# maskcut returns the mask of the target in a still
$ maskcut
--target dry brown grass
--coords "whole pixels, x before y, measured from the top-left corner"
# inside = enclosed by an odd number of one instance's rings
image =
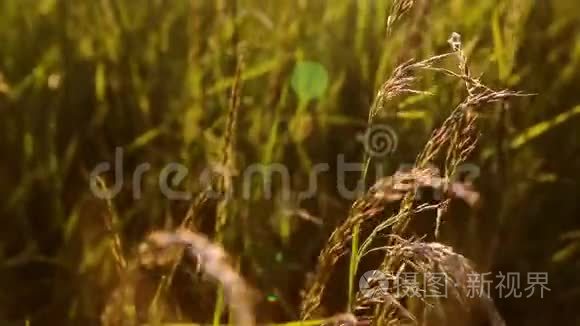
[[[418,156],[415,164],[417,168],[423,168],[438,159],[441,155],[444,159],[444,174],[448,178],[454,175],[459,165],[466,160],[477,144],[478,136],[476,124],[479,113],[485,105],[517,96],[525,96],[525,94],[508,90],[493,90],[482,83],[479,79],[472,76],[468,67],[468,60],[463,50],[460,37],[457,33],[453,33],[449,42],[458,59],[459,74],[447,69],[427,67],[427,69],[443,72],[448,75],[460,78],[465,84],[468,95],[452,112],[439,129],[435,130],[423,150]],[[409,194],[402,202],[395,220],[392,225],[391,232],[396,235],[404,233],[413,215],[412,209],[414,200],[417,192]],[[399,268],[396,263],[397,259],[396,255],[386,255],[380,269],[394,274]],[[380,323],[389,317],[387,305],[381,305],[374,315],[374,319]],[[437,213],[437,227],[441,224],[441,219],[447,208],[446,201],[442,201]],[[435,234],[439,232],[436,227]],[[393,245],[392,239],[389,245]]]
[[[357,303],[357,310],[367,318],[372,318],[372,308],[380,304],[383,308],[379,318],[388,322],[395,320],[401,323],[414,323],[418,324],[427,323],[435,317],[445,324],[452,320],[458,322],[458,316],[451,317],[447,315],[451,309],[467,314],[467,319],[472,318],[469,314],[477,310],[482,311],[491,325],[504,326],[503,320],[497,311],[492,299],[488,295],[475,296],[471,293],[473,286],[469,280],[471,275],[479,275],[469,260],[462,255],[455,252],[451,247],[435,242],[428,243],[418,240],[406,240],[397,236],[391,236],[394,243],[391,247],[379,248],[386,251],[386,255],[392,259],[389,271],[383,271],[388,275],[399,282],[395,284],[405,284],[404,273],[418,275],[420,279],[424,280],[432,275],[441,275],[444,279],[443,289],[427,283],[425,287],[410,283],[404,285],[417,287],[411,290],[407,289],[407,294],[399,296],[394,295],[401,293],[397,288],[379,289],[375,292],[382,295],[371,297],[365,296],[359,292]],[[412,305],[407,304],[414,309],[412,313],[402,302],[414,300],[420,301]],[[445,293],[444,297],[432,296],[436,292]],[[417,294],[418,299],[409,294]]]
[[[433,133],[417,157],[413,168],[408,171],[399,171],[390,177],[379,180],[363,195],[353,203],[345,221],[332,232],[327,244],[320,252],[316,269],[307,284],[301,305],[301,320],[309,319],[321,304],[322,295],[338,260],[348,252],[347,245],[352,241],[358,243],[359,228],[368,225],[371,220],[381,218],[387,205],[400,202],[395,214],[378,222],[360,248],[353,246],[351,280],[356,272],[356,267],[365,254],[374,250],[387,250],[384,260],[378,269],[390,275],[399,275],[409,268],[424,275],[438,271],[443,272],[454,286],[451,291],[455,299],[469,310],[470,304],[466,303],[465,283],[466,275],[475,271],[470,262],[451,248],[439,243],[428,243],[404,238],[409,223],[416,214],[427,211],[436,212],[435,238],[439,236],[439,227],[451,199],[458,198],[475,207],[479,200],[479,194],[468,185],[451,181],[454,174],[475,148],[478,140],[477,119],[485,105],[525,94],[508,90],[493,90],[471,74],[459,35],[454,33],[449,41],[453,51],[420,61],[410,60],[395,68],[390,78],[380,88],[369,112],[368,125],[372,126],[377,116],[385,110],[385,104],[402,95],[426,93],[413,87],[417,71],[424,70],[432,71],[456,78],[464,83],[467,97],[452,110],[448,118]],[[183,251],[197,258],[201,270],[214,279],[223,287],[235,323],[241,325],[254,325],[255,321],[250,287],[228,261],[227,254],[221,245],[213,243],[205,236],[190,230],[195,208],[207,199],[203,192],[191,206],[181,228],[175,232],[159,231],[152,233],[140,249],[141,263],[173,264],[169,279],[169,283]],[[369,301],[358,296],[355,305],[363,320],[373,320],[381,325],[399,322],[417,322],[417,318],[400,299],[386,292],[383,299]],[[222,151],[222,165],[227,169],[233,169],[233,137],[239,109],[241,60],[238,60],[230,101]],[[228,198],[222,198],[218,203],[216,215],[216,238],[219,243],[228,217]],[[414,1],[397,1],[389,18],[389,28],[412,7]],[[445,195],[440,201],[434,204],[422,203],[418,191],[426,186]],[[130,287],[120,286],[113,294],[111,302],[123,301],[135,293]],[[501,319],[489,297],[482,301],[495,325],[502,325]],[[458,72],[435,65],[452,56],[458,57]],[[217,182],[220,193],[226,194],[232,187],[224,177]],[[384,247],[373,248],[374,241],[385,234],[389,237]],[[440,301],[424,302],[423,311],[439,307]],[[105,320],[123,312],[112,312],[110,304],[103,314]],[[371,158],[367,155],[362,181],[366,181],[366,174]],[[116,256],[120,255],[120,245],[114,240],[112,248]],[[441,169],[433,167],[433,162],[444,162]],[[218,318],[222,314],[218,304]]]
[[[377,181],[367,193],[353,203],[350,214],[340,226],[335,229],[319,256],[317,267],[306,288],[301,306],[301,316],[303,320],[309,319],[320,305],[323,292],[338,260],[348,252],[347,247],[357,229],[373,219],[379,218],[389,204],[400,201],[400,207],[397,213],[379,222],[362,244],[357,255],[357,264],[366,253],[379,249],[386,249],[386,255],[380,269],[390,275],[398,275],[410,268],[424,275],[438,271],[444,272],[450,282],[457,285],[450,290],[454,297],[469,310],[471,304],[467,304],[465,282],[467,273],[475,272],[470,262],[447,246],[437,243],[405,240],[397,235],[403,235],[409,222],[414,215],[426,211],[436,211],[437,225],[434,234],[438,235],[441,219],[451,198],[460,198],[472,206],[478,203],[479,195],[468,186],[450,180],[460,164],[466,160],[475,147],[478,138],[476,124],[479,111],[485,105],[523,94],[506,90],[496,91],[482,84],[480,80],[471,76],[458,36],[454,35],[450,42],[454,51],[417,62],[409,61],[396,68],[390,78],[383,84],[369,113],[369,125],[384,108],[385,102],[393,100],[400,95],[422,93],[412,87],[416,71],[424,69],[439,72],[458,78],[464,82],[468,95],[432,135],[410,171],[399,171],[392,176]],[[207,237],[184,228],[174,232],[155,231],[140,249],[141,263],[153,260],[161,264],[173,263],[172,275],[179,261],[182,250],[197,258],[201,269],[223,286],[235,324],[252,326],[255,322],[250,288],[239,274],[228,262],[227,255],[222,247],[212,243]],[[355,305],[357,314],[365,311],[360,320],[370,319],[387,324],[395,322],[417,322],[416,311],[411,312],[400,299],[388,293],[380,300],[363,298],[359,294]],[[223,152],[223,165],[230,165],[231,139],[236,119],[238,86],[234,86]],[[418,188],[431,188],[444,194],[445,198],[435,204],[418,204]],[[130,286],[121,286],[112,295],[111,302],[125,301],[135,293]],[[453,55],[457,55],[459,72],[433,66],[438,62]],[[495,324],[500,326],[502,322],[490,298],[481,301]],[[222,205],[218,206],[216,230],[218,237],[225,223],[225,201],[221,201]],[[103,320],[115,320],[128,313],[111,310],[116,304],[110,304],[103,314]],[[386,233],[391,235],[385,247],[373,248],[373,241]],[[430,164],[440,157],[444,158],[443,174]],[[190,226],[196,204],[192,204],[183,226]],[[439,301],[424,302],[423,311],[442,305]],[[230,186],[221,180],[218,186],[223,192]],[[199,201],[203,202],[205,197],[201,194]],[[113,251],[118,251],[117,245],[113,245]]]
[[[394,0],[388,17],[387,24],[387,33],[390,33],[395,23],[399,20],[408,12],[412,9],[415,3],[415,0]]]
[[[439,128],[434,131],[424,148],[417,157],[414,168],[408,173],[397,173],[394,177],[398,177],[395,182],[391,179],[380,180],[367,194],[355,201],[348,217],[332,234],[327,244],[320,254],[316,271],[305,291],[302,307],[302,319],[308,319],[321,303],[322,294],[335,264],[341,256],[345,254],[345,249],[353,237],[352,232],[359,232],[358,227],[381,212],[386,203],[402,200],[398,212],[380,223],[362,245],[360,253],[356,260],[356,264],[370,247],[373,240],[382,233],[388,232],[392,235],[403,235],[411,219],[415,214],[427,210],[436,211],[436,226],[434,233],[437,238],[442,218],[446,211],[450,199],[459,197],[473,206],[478,202],[478,194],[470,189],[468,185],[450,182],[460,164],[464,162],[475,148],[478,138],[476,122],[480,112],[485,105],[525,94],[508,90],[494,90],[482,83],[479,78],[473,77],[468,67],[468,60],[463,50],[460,35],[454,32],[449,41],[453,52],[440,55],[418,62],[409,61],[396,68],[390,78],[383,84],[369,113],[369,125],[371,125],[376,115],[384,109],[384,103],[406,93],[422,93],[411,86],[415,79],[414,72],[421,69],[438,72],[460,79],[464,84],[468,95],[452,112]],[[418,241],[410,247],[396,247],[392,236],[388,244],[388,248],[400,248],[385,257],[380,269],[395,275],[400,267],[399,260],[410,252],[406,249],[416,249],[414,259],[426,259],[431,265],[435,262],[444,263],[434,258],[446,256],[463,257],[454,254],[451,248],[438,244],[424,244]],[[435,205],[414,205],[419,200],[417,192],[418,186],[426,186],[441,190],[448,196]],[[392,314],[389,310],[394,300],[387,303],[383,302],[377,305],[373,319],[380,324],[389,322]],[[458,72],[434,66],[437,62],[454,54],[458,60]],[[442,157],[444,162],[442,179],[438,169],[432,169],[431,165]],[[400,311],[403,305],[395,303]],[[368,167],[369,157],[364,164]]]
[[[206,236],[184,229],[180,229],[174,232],[158,231],[151,234],[148,238],[146,242],[141,245],[140,249],[140,253],[142,260],[149,261],[157,259],[165,259],[174,257],[171,250],[176,248],[182,248],[193,258],[197,260],[200,271],[217,281],[222,287],[225,293],[225,298],[233,317],[233,322],[237,325],[251,326],[255,324],[255,317],[253,304],[254,300],[251,288],[237,271],[230,263],[230,259],[224,249],[219,245],[211,242]]]

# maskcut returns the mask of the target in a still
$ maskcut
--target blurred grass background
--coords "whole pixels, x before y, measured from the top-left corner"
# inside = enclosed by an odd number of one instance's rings
[[[473,72],[495,88],[507,87],[535,94],[483,115],[481,146],[469,162],[481,167],[482,176],[476,181],[485,203],[477,213],[459,210],[446,220],[441,237],[485,270],[511,272],[549,271],[551,292],[543,299],[497,299],[497,303],[509,325],[580,325],[577,303],[580,299],[580,209],[578,199],[580,192],[580,3],[574,1],[484,0],[417,1],[411,12],[386,35],[387,18],[391,4],[389,0],[279,1],[239,0],[192,1],[134,0],[4,0],[0,2],[0,188],[2,223],[0,229],[0,324],[92,325],[99,324],[99,315],[116,280],[113,261],[108,250],[103,215],[108,213],[107,203],[93,197],[88,186],[90,170],[101,161],[113,161],[116,146],[124,148],[125,187],[113,201],[120,221],[119,230],[127,256],[134,255],[138,243],[149,230],[179,224],[188,204],[165,199],[156,185],[160,171],[168,162],[180,162],[190,168],[189,180],[179,186],[191,192],[199,191],[198,174],[207,166],[218,162],[237,57],[243,54],[242,93],[235,145],[236,171],[256,162],[285,164],[290,169],[293,189],[304,189],[312,163],[329,162],[334,172],[337,154],[344,154],[348,162],[360,161],[364,149],[355,136],[365,129],[368,110],[376,91],[397,64],[412,58],[420,59],[449,51],[447,40],[452,31],[461,33]],[[339,197],[333,172],[321,175],[316,197],[305,201],[261,199],[258,183],[252,187],[253,198],[235,200],[226,232],[225,247],[240,260],[241,268],[263,296],[258,309],[264,321],[296,320],[302,286],[330,232],[344,216],[351,203]],[[416,95],[394,103],[382,120],[398,131],[398,150],[384,162],[386,170],[395,171],[400,164],[412,162],[429,135],[463,96],[456,82],[425,73],[419,86],[436,94],[431,97]],[[187,289],[195,277],[184,271],[176,299],[186,319],[199,322],[212,320],[213,290]],[[131,179],[135,166],[148,161],[153,168],[145,175],[142,200],[131,199]],[[328,312],[340,311],[345,295],[345,270],[331,285]],[[301,94],[293,82],[303,69],[317,70]],[[320,226],[287,213],[300,208],[325,222]],[[157,274],[142,282],[157,283]]]

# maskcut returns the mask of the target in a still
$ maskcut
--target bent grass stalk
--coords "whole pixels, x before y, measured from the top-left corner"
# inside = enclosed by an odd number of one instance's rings
[[[250,326],[255,325],[255,317],[253,305],[252,291],[250,287],[229,262],[230,260],[224,249],[219,244],[213,243],[205,236],[185,229],[180,229],[174,232],[159,231],[152,233],[142,245],[141,252],[142,255],[152,255],[157,257],[167,255],[168,251],[176,246],[183,249],[198,260],[200,269],[207,275],[217,281],[222,288],[224,295],[223,300],[229,306],[234,321],[237,325]]]

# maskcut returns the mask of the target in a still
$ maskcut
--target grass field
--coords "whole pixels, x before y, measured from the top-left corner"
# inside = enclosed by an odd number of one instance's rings
[[[580,3],[568,0],[541,1],[527,0],[285,0],[4,0],[0,2],[0,213],[0,325],[288,325],[580,325],[580,205]]]

